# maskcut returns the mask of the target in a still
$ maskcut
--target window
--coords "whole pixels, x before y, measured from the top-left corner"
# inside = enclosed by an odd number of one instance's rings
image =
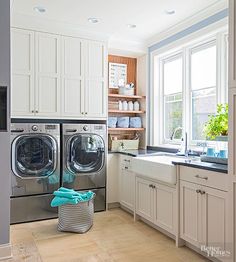
[[[216,111],[216,105],[217,101],[216,96],[216,43],[211,43],[206,45],[195,48],[191,50],[190,66],[191,70],[190,74],[191,98],[192,109],[191,112],[191,132],[192,140],[204,140],[203,129],[205,124],[208,119],[208,116],[214,114]]]
[[[164,120],[165,118],[164,132],[165,140],[173,139],[175,133],[178,129],[182,128],[182,108],[183,104],[182,97],[182,88],[183,84],[182,69],[182,56],[178,56],[164,61],[163,66],[163,76],[164,110]],[[181,133],[178,131],[175,137],[177,139],[181,139]]]
[[[151,145],[181,143],[184,132],[188,132],[188,141],[195,146],[197,142],[205,139],[203,131],[205,123],[208,119],[209,115],[215,114],[217,103],[227,103],[227,47],[227,35],[226,30],[221,30],[217,33],[209,37],[201,38],[201,40],[194,40],[190,43],[161,54],[157,52],[152,54],[153,60],[153,90],[151,90],[152,103],[151,112],[154,120],[151,124]]]

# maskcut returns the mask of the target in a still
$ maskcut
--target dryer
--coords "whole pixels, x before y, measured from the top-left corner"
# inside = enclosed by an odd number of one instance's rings
[[[106,144],[106,124],[86,124],[63,124],[63,167],[62,184],[64,187],[71,188],[78,191],[84,191],[91,190],[96,193],[95,204],[95,211],[100,211],[105,210],[106,203],[105,199],[106,191],[106,155],[107,151]]]
[[[57,217],[57,209],[50,208],[50,202],[53,197],[52,193],[60,187],[60,124],[14,123],[11,126],[11,166],[12,170],[11,181],[11,223],[24,222]]]

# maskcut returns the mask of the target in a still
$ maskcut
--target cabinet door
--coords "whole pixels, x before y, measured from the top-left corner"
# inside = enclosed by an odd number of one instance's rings
[[[36,116],[60,116],[60,37],[56,35],[49,34],[43,33],[37,33],[36,36],[36,86],[37,90],[36,97]]]
[[[23,117],[28,116],[34,115],[34,94],[35,96],[34,89],[34,32],[25,30],[17,29],[12,29],[11,39],[12,61],[12,80],[11,103],[11,111],[12,117],[19,116]]]
[[[121,170],[120,177],[120,204],[128,208],[133,211],[134,211],[134,202],[135,184],[135,177],[133,172],[122,168]]]
[[[220,190],[213,189],[208,187],[204,187],[202,196],[203,200],[202,228],[203,242],[206,246],[211,247],[219,247],[223,251],[227,250],[226,245],[226,240],[227,218],[226,214],[227,208],[227,193]]]
[[[154,222],[155,224],[171,233],[175,233],[175,208],[176,202],[175,204],[176,194],[176,190],[173,188],[158,184],[155,184],[154,197]]]
[[[107,101],[107,94],[105,82],[106,75],[105,70],[106,59],[105,44],[92,41],[87,41],[86,64],[86,71],[85,76],[86,74],[85,93],[85,112],[86,116],[91,117],[98,118],[102,118],[106,117]]]
[[[189,183],[190,182],[181,181],[180,184],[180,234],[183,239],[198,247],[201,240],[201,195],[195,191],[199,189],[199,187],[197,184]]]
[[[116,185],[119,185],[119,154],[115,154],[109,153],[107,163],[108,163],[107,174],[107,203],[118,203],[119,201],[119,187]]]
[[[70,117],[78,118],[84,116],[84,88],[81,87],[84,85],[84,61],[82,53],[84,52],[84,41],[78,38],[67,37],[63,37],[62,40],[62,93],[61,97],[62,113],[63,116]]]
[[[153,190],[151,186],[153,183],[148,180],[140,178],[137,178],[136,181],[136,198],[135,196],[136,202],[136,213],[142,217],[152,222],[153,222],[153,206],[154,208],[153,199]]]

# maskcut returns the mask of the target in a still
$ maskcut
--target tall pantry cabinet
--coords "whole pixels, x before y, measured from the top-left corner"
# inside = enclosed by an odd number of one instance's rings
[[[106,117],[106,89],[105,84],[106,72],[105,68],[106,62],[106,46],[104,42],[81,39],[76,37],[64,36],[14,28],[12,30],[12,117],[51,118],[70,118],[74,119],[87,118],[97,118],[101,119]]]
[[[229,247],[231,251],[231,261],[236,261],[236,200],[236,4],[234,0],[229,0],[230,13],[229,16],[229,184],[230,192],[229,199],[230,205],[228,209],[230,213],[229,218],[229,233],[231,237],[229,241]]]

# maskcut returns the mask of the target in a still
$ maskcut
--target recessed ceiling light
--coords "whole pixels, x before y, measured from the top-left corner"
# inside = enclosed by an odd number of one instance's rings
[[[137,27],[135,24],[127,24],[127,27],[133,29]]]
[[[36,6],[35,8],[34,6],[34,11],[38,12],[39,13],[45,13],[46,12],[46,8],[40,6]]]
[[[166,15],[171,15],[175,14],[175,10],[173,9],[167,9],[164,11]]]
[[[88,20],[89,22],[94,24],[99,23],[99,19],[94,17],[90,17],[92,18],[88,18]]]

